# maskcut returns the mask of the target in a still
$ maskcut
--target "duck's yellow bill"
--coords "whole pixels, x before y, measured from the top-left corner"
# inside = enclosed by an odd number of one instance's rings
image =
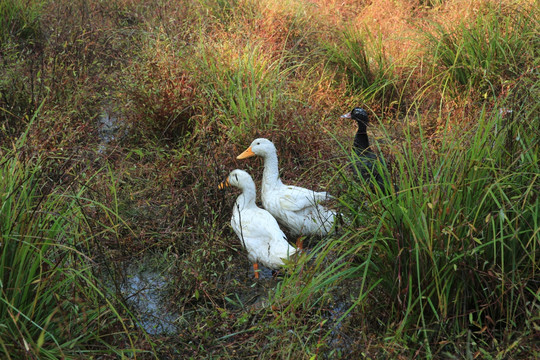
[[[243,159],[251,157],[257,155],[252,151],[251,146],[238,156],[237,155],[237,159]]]
[[[223,189],[226,187],[229,187],[230,185],[228,178],[227,179],[218,185],[218,189],[222,190]]]

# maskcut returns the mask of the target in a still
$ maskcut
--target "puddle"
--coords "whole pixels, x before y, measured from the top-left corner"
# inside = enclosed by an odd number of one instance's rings
[[[259,278],[262,279],[266,280],[269,279],[273,279],[274,277],[272,270],[261,265],[259,265],[259,269],[258,274],[259,272]],[[254,272],[252,269],[252,272],[249,274],[254,277]]]
[[[99,140],[98,153],[103,153],[106,149],[107,145],[114,140],[115,140],[118,135],[118,133],[123,122],[119,116],[110,108],[105,107],[103,110],[98,119],[98,134]]]
[[[339,320],[344,315],[351,305],[349,302],[342,301],[338,301],[331,306],[328,310],[326,318],[329,320],[328,324],[331,328],[330,332],[328,336],[328,341],[329,347],[341,355],[348,354],[350,351],[352,340],[351,338],[350,340],[343,330],[342,321],[346,319]]]
[[[121,274],[115,278],[122,279],[117,288],[119,289],[129,308],[137,319],[141,327],[150,335],[157,335],[164,334],[168,335],[177,333],[176,321],[179,317],[178,314],[170,310],[168,305],[170,296],[169,277],[171,276],[162,266],[158,268],[161,258],[155,259],[153,255],[142,259],[118,264],[117,270]],[[108,282],[110,287],[114,287],[109,277]]]
[[[116,279],[123,279],[117,286],[128,307],[137,319],[139,326],[151,336],[157,336],[164,335],[169,336],[182,333],[189,327],[192,321],[197,322],[199,316],[205,316],[205,308],[194,308],[189,311],[180,314],[170,307],[170,299],[175,290],[171,288],[172,271],[165,265],[173,262],[164,261],[164,255],[153,254],[137,260],[129,260],[122,263],[117,263],[116,272]],[[347,315],[342,319],[352,303],[351,294],[356,287],[340,287],[332,290],[332,301],[326,304],[322,314],[327,321],[324,327],[325,341],[329,349],[328,356],[323,354],[322,358],[330,358],[346,356],[352,351],[357,335],[347,330]],[[260,280],[253,280],[253,269],[243,266],[240,277],[238,274],[233,278],[240,283],[236,292],[231,294],[223,306],[233,311],[249,314],[253,311],[270,306],[268,294],[280,279],[274,277],[271,270],[260,266]]]
[[[126,270],[127,275],[123,284],[121,284],[120,289],[132,309],[136,314],[142,328],[148,333],[152,335],[176,333],[176,327],[174,323],[178,316],[177,314],[166,310],[167,307],[163,300],[168,296],[166,277],[157,271],[151,270],[140,271],[137,266],[128,266]]]

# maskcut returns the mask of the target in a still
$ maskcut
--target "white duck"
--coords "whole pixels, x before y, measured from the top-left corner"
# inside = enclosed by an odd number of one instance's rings
[[[312,235],[326,235],[332,228],[336,217],[336,213],[318,204],[331,196],[325,192],[318,192],[300,187],[283,184],[279,176],[277,151],[273,143],[266,138],[259,138],[254,140],[248,148],[236,158],[243,159],[257,155],[264,158],[264,166],[261,195],[263,206],[284,226],[295,236]],[[297,244],[301,248],[300,238]]]
[[[251,176],[247,172],[237,169],[232,171],[224,182],[219,185],[220,190],[227,186],[233,186],[242,190],[242,194],[239,195],[234,205],[231,221],[231,226],[239,238],[243,246],[248,251],[248,259],[252,262],[255,273],[255,278],[259,278],[258,269],[258,263],[274,270],[280,268],[284,263],[284,259],[287,259],[297,251],[287,242],[286,237],[273,216],[267,211],[258,207],[255,202],[256,194],[255,184]]]

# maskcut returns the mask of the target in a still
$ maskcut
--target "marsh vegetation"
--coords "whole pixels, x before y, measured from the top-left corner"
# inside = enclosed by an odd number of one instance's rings
[[[540,294],[539,23],[536,1],[401,0],[397,1],[247,0],[143,1],[0,0],[0,359],[199,359],[295,359],[376,358],[524,359],[539,356]],[[333,206],[345,219],[334,232],[319,239],[307,239],[308,250],[278,276],[254,280],[251,265],[229,223],[236,191],[218,191],[218,186],[234,168],[246,169],[260,185],[262,170],[261,160],[237,161],[236,157],[257,137],[270,138],[278,149],[282,180],[334,195]],[[339,116],[359,105],[370,115],[369,137],[379,160],[376,171],[395,185],[391,192],[357,179],[348,171],[356,125]],[[142,317],[141,295],[155,307],[157,324]],[[145,278],[144,288],[132,288]]]

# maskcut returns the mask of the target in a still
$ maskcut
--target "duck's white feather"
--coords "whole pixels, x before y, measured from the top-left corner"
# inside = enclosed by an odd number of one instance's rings
[[[236,169],[229,175],[228,180],[231,185],[238,187],[243,191],[234,204],[233,213],[231,220],[231,225],[244,247],[247,251],[249,260],[254,263],[259,263],[271,269],[277,269],[284,264],[283,260],[288,258],[296,252],[296,249],[287,242],[286,237],[275,218],[267,211],[258,207],[255,203],[255,185],[250,175],[244,171]]]
[[[274,193],[280,192],[281,196],[279,198],[280,202],[280,206],[285,209],[291,211],[302,211],[308,209],[312,207],[316,204],[320,202],[328,199],[327,192],[316,192],[303,188],[295,186],[290,186],[282,185],[281,190],[278,188],[274,188]]]
[[[326,192],[317,192],[305,188],[283,184],[279,176],[277,153],[274,144],[266,139],[261,138],[253,141],[249,148],[253,154],[258,155],[264,158],[264,168],[262,184],[261,197],[264,208],[270,212],[274,217],[294,235],[325,235],[332,229],[335,219],[336,213],[318,204],[330,197]]]

